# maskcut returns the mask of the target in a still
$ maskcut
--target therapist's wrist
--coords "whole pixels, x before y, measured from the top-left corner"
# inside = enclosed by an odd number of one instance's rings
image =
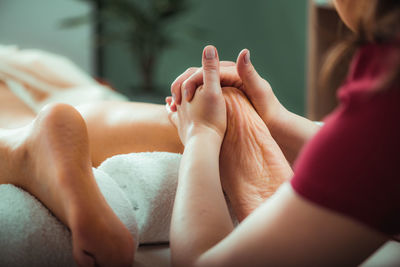
[[[223,140],[223,133],[222,133],[217,130],[207,126],[194,126],[190,131],[187,138],[186,145],[193,142],[202,141],[208,143],[210,143],[216,146],[221,147]]]
[[[278,132],[284,128],[284,124],[285,126],[289,120],[290,122],[292,115],[292,113],[285,108],[277,99],[276,101],[273,105],[269,104],[269,108],[265,112],[264,116],[262,116],[265,123],[271,132]]]

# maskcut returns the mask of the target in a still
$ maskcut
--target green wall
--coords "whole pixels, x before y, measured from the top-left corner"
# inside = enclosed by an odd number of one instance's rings
[[[181,17],[171,26],[176,34],[180,36],[191,25],[201,26],[205,31],[205,35],[201,39],[182,38],[176,47],[166,50],[161,59],[157,73],[157,83],[166,96],[169,92],[169,84],[189,66],[199,66],[201,62],[201,53],[204,46],[208,44],[213,44],[218,48],[221,59],[235,61],[238,53],[244,48],[250,49],[253,63],[261,75],[269,81],[281,102],[290,110],[300,114],[304,114],[306,65],[306,22],[307,0],[251,0],[247,1],[237,0],[202,0],[193,2],[192,10]],[[147,101],[146,97],[133,93],[129,93],[130,88],[137,86],[140,82],[139,72],[133,63],[134,59],[124,45],[114,43],[105,48],[105,78],[119,90],[124,93],[130,94],[134,100]]]

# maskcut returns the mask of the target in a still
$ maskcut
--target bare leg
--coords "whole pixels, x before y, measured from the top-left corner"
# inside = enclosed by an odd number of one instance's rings
[[[27,107],[25,103],[15,96],[6,86],[1,80],[0,83],[0,128],[16,128],[21,127],[26,125],[33,120],[36,115],[34,111]]]
[[[226,102],[228,118],[227,129],[221,151],[220,160],[220,164],[221,180],[223,187],[231,202],[238,219],[242,220],[264,201],[273,194],[280,185],[292,176],[292,171],[282,152],[270,133],[267,127],[248,100],[240,90],[233,88],[224,88],[223,91]]]
[[[116,216],[106,202],[96,185],[91,168],[87,130],[84,121],[78,112],[70,106],[62,104],[57,104],[44,109],[33,122],[23,128],[16,129],[0,130],[0,183],[9,183],[20,186],[35,196],[43,203],[62,221],[69,227],[72,233],[74,256],[78,264],[86,266],[96,263],[102,266],[128,266],[132,265],[134,248],[132,237],[129,232]]]
[[[165,151],[179,153],[183,151],[183,147],[180,141],[175,128],[169,121],[163,105],[159,105],[129,102],[101,102],[80,105],[78,109],[85,120],[88,128],[91,157],[94,166],[97,166],[106,159],[114,155],[134,152],[157,151]],[[29,108],[18,98],[0,81],[0,128],[6,128],[11,129],[25,126],[31,122],[36,116],[35,112]]]
[[[91,154],[93,165],[97,166],[106,159],[114,155],[134,152],[163,151],[177,153],[183,152],[183,146],[180,141],[176,128],[169,121],[165,106],[161,105],[150,104],[129,102],[103,102],[101,103],[88,104],[79,106],[78,109],[84,118],[88,127]]]

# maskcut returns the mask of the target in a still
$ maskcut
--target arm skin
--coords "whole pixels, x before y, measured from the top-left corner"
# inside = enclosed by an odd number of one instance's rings
[[[210,247],[214,246],[218,240],[221,240],[233,230],[233,226],[223,194],[219,176],[219,166],[218,162],[220,149],[222,142],[221,138],[211,131],[200,133],[187,141],[181,162],[179,174],[179,179],[176,198],[173,212],[171,225],[174,225],[171,229],[172,243],[171,241],[172,260],[176,266],[192,266],[194,262],[192,256],[197,257]],[[204,235],[215,237],[216,238],[204,238]],[[186,257],[186,255],[191,255],[191,257]]]
[[[319,130],[321,126],[303,117],[293,113],[283,108],[284,109],[278,115],[280,118],[279,122],[272,121],[268,124],[271,134],[280,147],[286,158],[291,165],[295,162],[302,148]]]
[[[194,266],[198,267],[225,266],[355,266],[361,263],[384,243],[389,238],[348,218],[315,205],[301,198],[294,192],[289,184],[284,185],[269,199],[235,229],[230,231],[231,225],[221,191],[213,189],[218,178],[213,175],[209,177],[196,175],[204,170],[206,160],[192,162],[180,179],[181,184],[176,196],[171,233],[172,266]],[[199,151],[195,144],[186,151],[185,162],[191,162],[190,157],[197,156]]]

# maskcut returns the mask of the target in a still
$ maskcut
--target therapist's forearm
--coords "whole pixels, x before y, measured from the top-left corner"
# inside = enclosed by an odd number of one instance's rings
[[[222,140],[214,133],[203,133],[191,138],[186,144],[180,167],[178,186],[174,206],[171,227],[171,248],[173,257],[172,260],[174,266],[191,266],[198,258],[203,253],[221,240],[233,230],[233,226],[224,197],[219,176],[219,154]]]
[[[285,109],[280,118],[276,122],[272,122],[267,125],[273,137],[280,147],[286,158],[291,165],[292,165],[297,158],[300,152],[303,147],[319,130],[320,126],[316,124],[312,121],[308,119],[293,113]]]

